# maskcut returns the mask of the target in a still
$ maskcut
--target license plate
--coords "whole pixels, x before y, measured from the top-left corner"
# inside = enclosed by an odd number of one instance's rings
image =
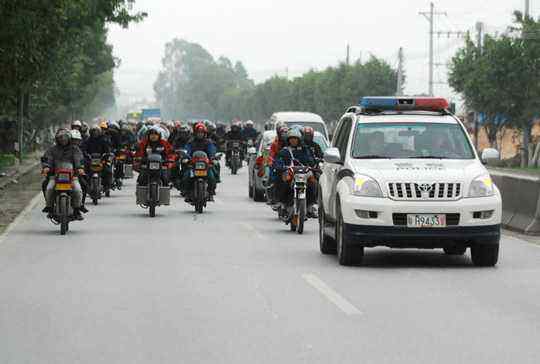
[[[119,156],[118,155],[117,160],[125,160],[126,158],[126,156],[122,155],[123,156]]]
[[[207,171],[205,170],[195,170],[195,176],[199,177],[203,177],[207,176]]]
[[[55,185],[55,189],[59,191],[68,191],[72,189],[72,187],[70,183],[56,183]]]
[[[442,228],[446,227],[446,215],[444,214],[436,215],[438,214],[409,214],[407,216],[408,228]]]

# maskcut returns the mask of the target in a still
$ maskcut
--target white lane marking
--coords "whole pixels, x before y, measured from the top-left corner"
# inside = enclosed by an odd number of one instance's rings
[[[255,227],[248,223],[241,223],[240,225],[246,229],[247,230],[254,234],[257,239],[261,240],[265,240],[265,236],[258,231]]]
[[[7,239],[9,233],[25,218],[40,201],[42,198],[42,192],[38,192],[33,198],[25,208],[24,210],[20,212],[17,216],[14,221],[11,222],[0,237],[0,245]]]
[[[303,274],[302,276],[305,281],[317,290],[331,302],[347,315],[360,315],[363,313],[359,310],[346,299],[313,274]]]

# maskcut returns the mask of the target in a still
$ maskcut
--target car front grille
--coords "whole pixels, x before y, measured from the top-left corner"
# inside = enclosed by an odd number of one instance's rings
[[[418,183],[396,182],[394,183],[388,183],[388,191],[390,199],[401,200],[438,201],[454,201],[462,198],[462,187],[461,183]]]
[[[393,224],[396,226],[407,226],[407,214],[403,213],[394,213],[393,216]],[[460,214],[458,213],[453,213],[449,214],[446,214],[446,222],[447,226],[458,226],[460,221]]]

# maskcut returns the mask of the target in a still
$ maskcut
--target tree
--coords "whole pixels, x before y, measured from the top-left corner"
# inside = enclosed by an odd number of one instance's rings
[[[530,18],[526,18],[519,12],[515,12],[514,24],[507,34],[497,37],[486,36],[481,52],[469,38],[463,48],[459,50],[452,60],[449,80],[450,84],[455,90],[463,95],[467,106],[471,109],[482,112],[486,115],[486,128],[492,144],[499,130],[503,125],[517,128],[523,132],[522,166],[527,165],[529,159],[528,146],[533,118],[537,117],[540,106],[540,62],[540,43],[537,36],[540,32],[540,23]]]

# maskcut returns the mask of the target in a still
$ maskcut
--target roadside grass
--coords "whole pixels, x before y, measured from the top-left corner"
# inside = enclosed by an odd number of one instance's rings
[[[16,158],[14,155],[10,154],[0,154],[0,171],[1,171],[16,164]]]

